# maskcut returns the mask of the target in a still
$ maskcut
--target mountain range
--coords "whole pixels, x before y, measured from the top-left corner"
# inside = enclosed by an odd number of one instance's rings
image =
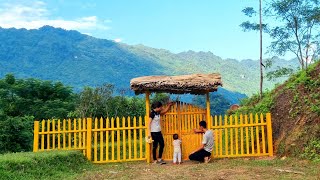
[[[49,80],[60,81],[71,86],[77,91],[81,90],[85,86],[97,86],[107,82],[113,84],[119,89],[128,89],[130,80],[135,77],[150,75],[176,75],[198,73],[219,73],[222,75],[223,87],[229,91],[241,92],[242,94],[251,95],[259,91],[259,66],[258,61],[252,60],[247,60],[223,59],[215,55],[211,52],[201,52],[189,51],[178,53],[173,53],[167,50],[153,48],[142,45],[129,45],[104,39],[100,39],[79,33],[78,31],[61,29],[48,26],[41,27],[43,28],[29,30],[12,28],[8,29],[0,28],[0,78],[8,73],[12,73],[21,78],[27,78],[31,77]],[[299,66],[295,60],[288,61],[280,59],[274,62],[274,67],[280,66],[293,67]],[[264,87],[270,89],[281,79],[275,82],[265,81]],[[237,49],[230,50],[230,55],[237,50]]]

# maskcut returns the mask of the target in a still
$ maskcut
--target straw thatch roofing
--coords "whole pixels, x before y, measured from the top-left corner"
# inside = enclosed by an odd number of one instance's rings
[[[188,93],[193,94],[204,94],[210,92],[217,91],[218,86],[222,86],[221,75],[216,73],[214,74],[193,74],[189,75],[171,76],[147,76],[135,78],[130,81],[131,88],[137,94],[145,93],[146,91],[153,92],[162,92],[180,94]]]

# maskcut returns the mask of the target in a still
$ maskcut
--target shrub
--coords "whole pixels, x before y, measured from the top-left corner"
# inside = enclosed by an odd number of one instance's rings
[[[12,152],[29,151],[32,149],[33,135],[33,116],[15,117],[4,116],[0,121],[0,153],[8,152]]]

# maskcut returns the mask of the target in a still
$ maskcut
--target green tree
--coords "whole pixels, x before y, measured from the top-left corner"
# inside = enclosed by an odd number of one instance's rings
[[[262,50],[262,44],[263,38],[262,40],[263,34],[263,27],[266,25],[262,24],[262,0],[259,0],[259,23],[252,23],[248,21],[244,22],[240,25],[245,31],[250,30],[259,30],[260,35],[259,42],[260,47],[259,50],[260,56],[259,60],[260,74],[260,98],[262,98],[263,88],[263,73]],[[256,12],[252,7],[248,7],[242,10],[244,11],[241,11],[247,15],[247,16],[252,17]]]
[[[262,0],[259,0],[259,24],[260,40],[260,52],[259,50],[260,54],[260,65],[259,63],[260,69],[260,98],[262,98],[263,84],[263,71],[262,64],[263,66],[262,61],[262,28],[263,30],[262,23]]]
[[[317,18],[320,14],[320,1],[316,0],[275,0],[270,4],[270,8],[267,12],[268,14],[277,18],[280,25],[275,26],[271,28],[269,33],[274,40],[271,44],[271,50],[277,54],[283,55],[287,52],[291,52],[296,55],[302,69],[307,69],[308,63],[313,62],[315,58],[319,52],[319,44],[318,37],[320,34],[317,30],[320,26],[320,22]]]
[[[32,132],[34,119],[38,120],[56,118],[66,118],[68,113],[74,110],[75,102],[74,95],[70,87],[65,86],[59,82],[43,81],[35,79],[17,79],[11,74],[7,74],[4,79],[0,79],[0,149],[0,153],[8,152],[31,151],[33,135]]]
[[[320,34],[318,30],[320,26],[320,0],[271,0],[265,5],[267,5],[264,11],[264,16],[276,22],[270,23],[264,26],[266,31],[273,40],[269,48],[269,52],[282,56],[289,52],[294,54],[299,61],[301,69],[306,69],[308,65],[313,62],[319,55],[320,47],[319,40]],[[256,30],[257,28],[256,24],[248,21],[241,24],[240,26],[247,30]],[[243,10],[245,14],[250,16],[256,12],[252,7],[248,7]]]
[[[170,95],[166,93],[154,93],[153,95],[152,93],[151,100],[151,104],[155,102],[162,102],[160,103],[164,104],[168,103],[170,99]]]
[[[230,107],[232,105],[230,101],[229,101],[220,94],[212,93],[210,95],[210,109],[211,115],[222,115],[226,114],[226,112]],[[205,96],[201,95],[197,96],[194,96],[192,100],[194,102],[191,102],[195,105],[205,108],[206,100]]]
[[[71,88],[66,86],[59,82],[43,81],[36,79],[16,79],[13,75],[9,74],[5,78],[0,80],[0,108],[6,115],[14,117],[17,116],[32,116],[37,120],[52,118],[65,118],[69,112],[74,110],[74,95]]]
[[[82,92],[79,93],[78,98],[77,106],[75,112],[69,114],[69,116],[74,117],[91,117],[95,118],[96,117],[100,118],[101,117],[105,118],[109,117],[109,118],[113,117],[144,116],[145,112],[145,104],[144,99],[137,97],[126,97],[122,88],[120,91],[120,95],[113,95],[114,90],[114,86],[110,84],[105,84],[95,88],[85,87]]]

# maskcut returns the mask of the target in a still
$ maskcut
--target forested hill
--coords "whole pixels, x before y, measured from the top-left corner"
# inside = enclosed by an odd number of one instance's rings
[[[229,59],[223,59],[209,52],[197,52],[191,51],[175,54],[169,51],[162,49],[157,49],[139,45],[133,46],[102,39],[98,39],[75,31],[68,31],[58,28],[54,28],[49,26],[45,26],[37,30],[15,29],[6,29],[0,28],[0,78],[9,73],[13,73],[19,78],[32,77],[48,80],[58,80],[79,90],[84,86],[96,86],[105,83],[115,84],[117,88],[128,88],[130,79],[135,77],[147,75],[172,75],[198,73],[206,73],[217,72],[222,74],[224,88],[230,90],[244,93],[249,95],[258,91],[259,83],[259,71],[257,61],[249,60],[240,61]],[[295,61],[290,61],[278,60],[274,66],[278,64],[295,67],[296,65]],[[266,82],[265,87],[270,89],[275,82]],[[237,49],[230,50],[230,54]]]

